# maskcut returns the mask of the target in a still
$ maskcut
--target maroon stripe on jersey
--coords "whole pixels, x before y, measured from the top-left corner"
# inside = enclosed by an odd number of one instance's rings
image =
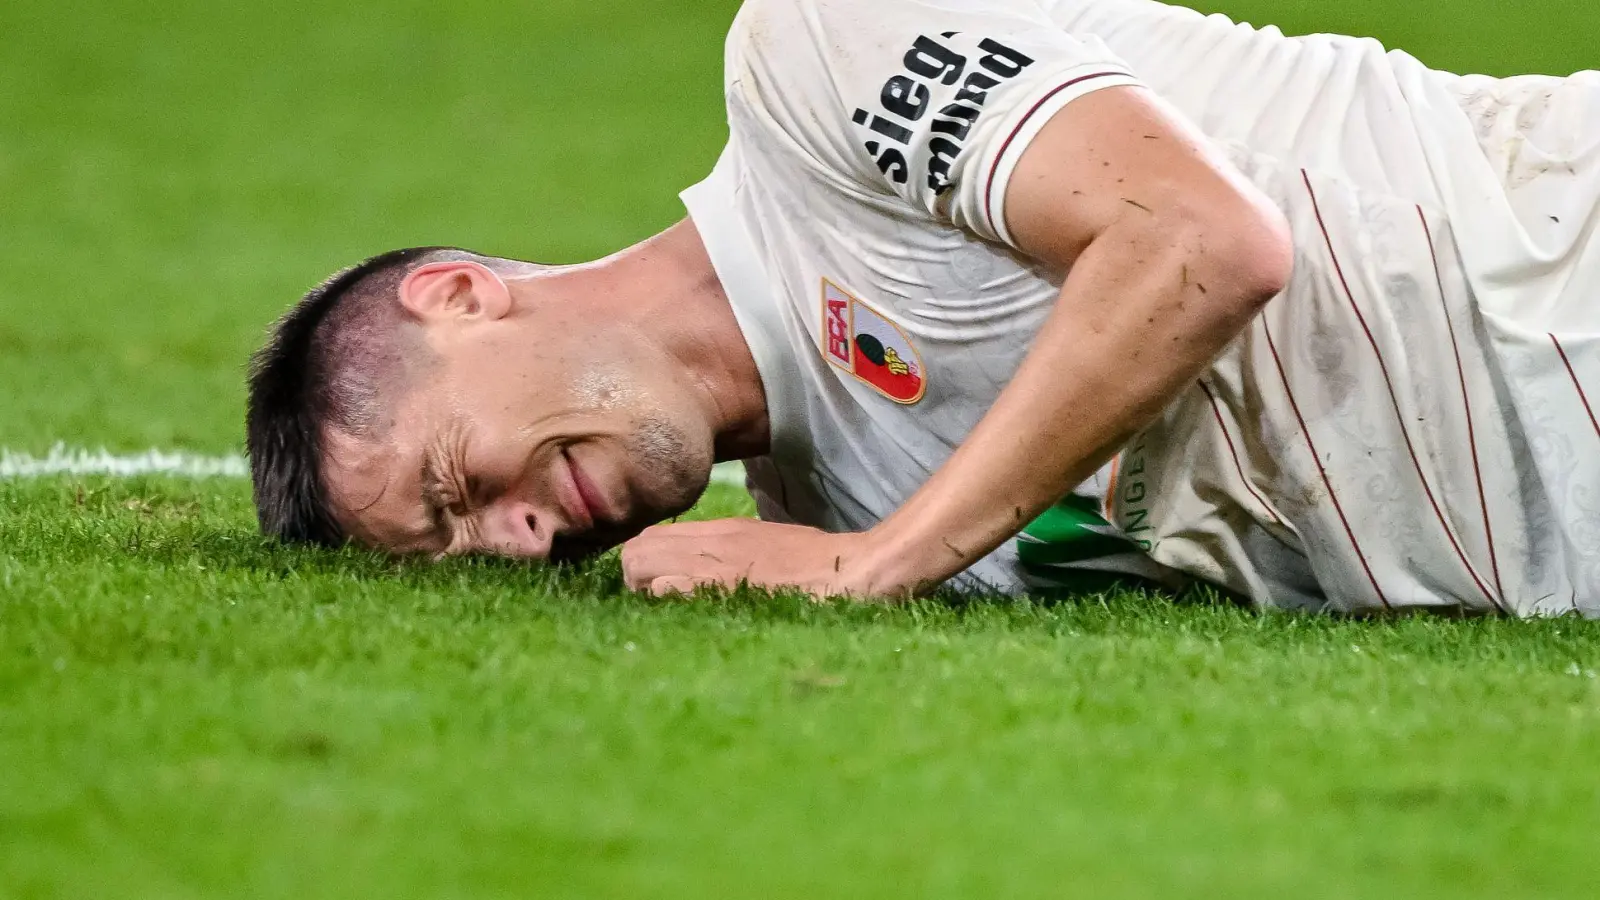
[[[1215,418],[1224,438],[1241,480],[1251,495],[1269,514],[1280,527],[1286,527],[1283,521],[1274,510],[1256,490],[1247,477],[1242,467],[1242,463],[1229,430],[1221,413],[1220,405],[1212,391],[1204,381],[1198,381],[1198,385],[1206,396],[1212,407]]]
[[[1598,437],[1600,437],[1600,419],[1597,419],[1594,409],[1591,405],[1584,389],[1568,356],[1556,335],[1550,333],[1549,335],[1576,389],[1581,401]]]
[[[1313,460],[1317,467],[1330,499],[1357,556],[1377,596],[1386,610],[1393,610],[1379,584],[1361,547],[1342,505],[1339,501],[1305,419],[1295,399],[1281,358],[1276,347],[1270,327],[1263,316],[1261,320],[1264,333],[1291,408],[1299,424]]]
[[[1436,246],[1424,210],[1418,204],[1416,208],[1429,247],[1438,287],[1440,300],[1452,346],[1461,390],[1469,447],[1480,504],[1486,540],[1496,589],[1501,601],[1496,603],[1501,612],[1507,612],[1502,603],[1505,594],[1487,502],[1477,446],[1471,404],[1459,345],[1445,292]]]
[[[999,152],[994,158],[985,187],[985,216],[993,232],[1000,234],[1002,230],[994,223],[993,212],[993,196],[994,184],[1000,166],[1014,142],[1028,122],[1036,113],[1060,93],[1086,81],[1113,76],[1127,76],[1126,71],[1108,70],[1082,76],[1070,80],[1054,88],[1042,98],[1021,118],[1003,143]]]
[[[1471,578],[1487,600],[1498,609],[1499,604],[1468,560],[1446,518],[1424,473],[1412,439],[1409,433],[1385,359],[1364,315],[1355,301],[1322,214],[1317,196],[1306,171],[1302,170],[1303,180],[1312,202],[1314,212],[1341,285],[1353,311],[1374,352],[1392,404],[1403,439],[1417,475],[1432,509],[1456,555]]]

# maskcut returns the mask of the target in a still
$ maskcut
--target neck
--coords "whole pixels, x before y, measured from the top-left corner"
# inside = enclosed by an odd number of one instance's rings
[[[630,248],[582,268],[611,282],[609,296],[619,303],[618,315],[631,320],[678,363],[715,433],[715,452],[719,462],[764,455],[771,445],[766,400],[759,371],[695,225],[686,218],[666,230]]]

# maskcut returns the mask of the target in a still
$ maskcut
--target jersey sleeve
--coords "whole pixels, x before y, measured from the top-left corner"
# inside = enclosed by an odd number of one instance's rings
[[[1138,84],[1130,70],[1096,38],[1069,35],[1032,0],[748,0],[729,40],[729,101],[745,103],[761,127],[779,131],[785,144],[841,186],[898,200],[988,240],[1013,243],[1005,222],[1005,190],[1022,152],[1053,115],[1075,99],[1100,89]]]

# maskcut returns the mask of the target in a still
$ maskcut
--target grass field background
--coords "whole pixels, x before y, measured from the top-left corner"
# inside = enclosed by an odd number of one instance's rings
[[[61,478],[0,481],[0,897],[1349,897],[1596,897],[1600,888],[1590,851],[1600,823],[1600,630],[1580,622],[1333,622],[1125,595],[1061,602],[841,610],[759,597],[661,604],[623,594],[613,562],[564,574],[483,562],[429,567],[270,547],[254,535],[242,480]],[[732,0],[214,4],[7,0],[0,11],[0,448],[41,453],[53,445],[238,451],[243,360],[277,312],[330,269],[389,246],[445,242],[555,262],[596,257],[681,217],[676,192],[705,173],[721,144],[720,47]],[[1220,9],[1287,28],[1376,34],[1439,66],[1507,74],[1595,67],[1600,7],[1571,0],[1299,3],[1231,0]],[[739,512],[744,498],[721,490],[705,512]]]

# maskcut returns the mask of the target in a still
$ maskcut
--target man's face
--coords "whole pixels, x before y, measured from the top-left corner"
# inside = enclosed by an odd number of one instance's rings
[[[443,555],[476,553],[561,560],[578,558],[620,543],[652,524],[685,511],[705,488],[713,459],[712,438],[696,422],[688,397],[672,374],[670,361],[608,345],[605,325],[548,314],[530,318],[431,323],[428,342],[434,353],[394,403],[394,421],[381,440],[364,440],[337,433],[327,435],[326,482],[341,524],[356,542],[397,553]]]

